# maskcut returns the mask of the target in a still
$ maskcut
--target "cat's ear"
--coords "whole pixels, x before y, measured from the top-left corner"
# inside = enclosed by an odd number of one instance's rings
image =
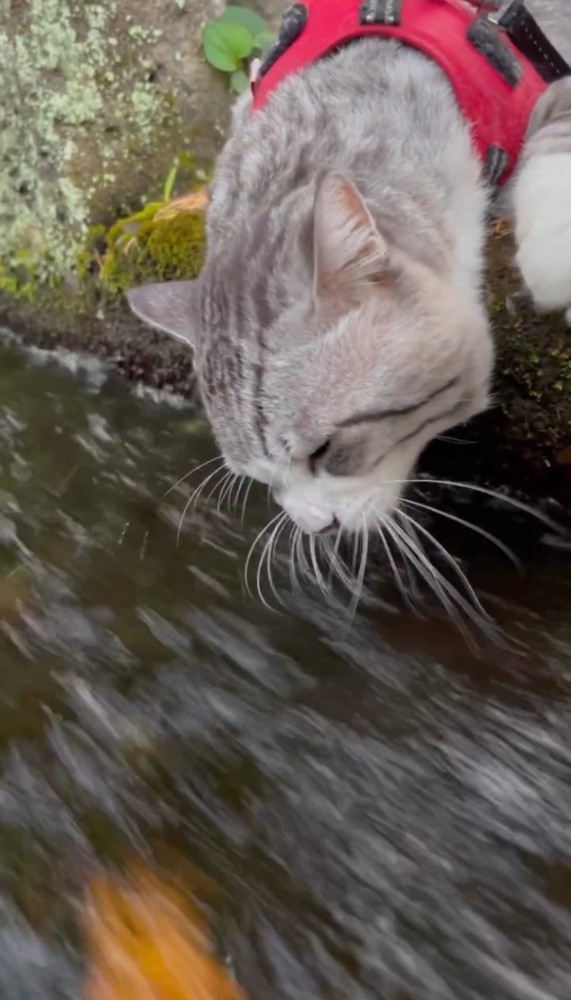
[[[388,248],[357,188],[342,174],[335,172],[325,174],[318,188],[314,212],[314,260],[315,292],[317,299],[334,295],[357,293],[364,285],[382,281],[386,276],[389,259]]]
[[[198,328],[197,291],[198,281],[173,281],[162,283],[152,283],[128,290],[127,297],[132,311],[142,320],[151,326],[164,331],[194,347],[196,342]]]

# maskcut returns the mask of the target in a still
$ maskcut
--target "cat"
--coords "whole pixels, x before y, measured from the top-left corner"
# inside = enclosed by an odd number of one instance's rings
[[[228,469],[269,485],[278,504],[302,533],[367,533],[381,526],[397,507],[420,454],[430,439],[488,407],[494,351],[482,288],[484,245],[490,198],[468,130],[446,77],[436,63],[412,48],[384,39],[360,39],[283,81],[263,109],[251,114],[248,94],[236,103],[230,135],[217,163],[209,197],[206,266],[197,281],[149,285],[130,292],[131,307],[143,320],[184,340],[192,349],[204,406]],[[536,106],[510,194],[514,210],[518,266],[538,309],[571,310],[571,77],[552,84]],[[571,13],[568,0],[529,0],[529,8],[565,58],[571,59]]]

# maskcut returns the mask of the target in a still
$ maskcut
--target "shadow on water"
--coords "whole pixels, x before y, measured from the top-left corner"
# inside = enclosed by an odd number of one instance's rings
[[[338,607],[309,591],[288,614],[276,614],[246,596],[240,577],[248,548],[267,515],[265,497],[254,496],[244,526],[210,501],[188,512],[177,544],[177,531],[190,484],[164,494],[185,471],[215,454],[205,428],[192,411],[141,398],[90,362],[74,373],[6,342],[0,363],[0,769],[0,999],[78,1000],[83,962],[77,914],[88,877],[137,855],[201,896],[185,865],[201,870],[221,888],[216,900],[204,899],[222,949],[249,998],[284,1000],[320,998],[548,1000],[568,998],[571,973],[571,664],[570,579],[564,557],[539,546],[520,575],[482,550],[470,553],[471,577],[517,645],[510,649],[485,643],[476,654],[447,622],[403,610],[388,583],[374,583],[380,600],[358,611],[350,629]]]

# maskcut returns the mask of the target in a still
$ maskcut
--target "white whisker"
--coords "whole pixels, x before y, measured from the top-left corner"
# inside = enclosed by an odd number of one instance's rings
[[[330,556],[330,560],[329,589],[330,589],[333,578],[337,577],[341,583],[350,593],[354,593],[354,576],[352,576],[349,569],[341,557],[339,550],[343,535],[343,529],[340,525],[336,534],[334,545],[330,545],[330,541],[326,536],[323,541],[325,550]]]
[[[420,531],[423,536],[427,538],[442,555],[448,564],[453,570],[460,580],[473,602],[475,607],[479,610],[482,615],[491,622],[491,617],[484,609],[467,577],[458,564],[458,563],[443,545],[424,527],[403,511],[397,512],[401,517],[410,522],[414,525],[415,530]]]
[[[241,493],[247,479],[244,475],[238,475],[236,486],[231,491],[228,501],[228,508],[235,516]]]
[[[305,545],[307,537],[300,528],[298,538],[298,544],[297,548],[299,565],[302,576],[308,579],[313,579],[313,574],[307,556]]]
[[[178,546],[180,539],[184,520],[189,509],[193,502],[196,502],[210,480],[215,476],[221,473],[223,468],[225,468],[225,464],[223,462],[222,466],[219,466],[205,478],[201,484],[192,492],[183,509],[179,522],[176,539]]]
[[[316,536],[313,534],[309,534],[309,549],[312,566],[315,578],[319,588],[324,595],[328,596],[329,592],[318,561],[316,549]]]
[[[226,470],[223,476],[215,482],[211,489],[206,495],[203,502],[207,503],[218,491],[222,490],[227,483],[232,479],[233,474],[230,470]]]
[[[401,503],[431,512],[464,526],[488,540],[512,562],[516,569],[521,570],[521,564],[517,557],[509,547],[498,538],[479,526],[447,511],[441,510],[433,506],[417,501],[402,498]]]
[[[403,527],[392,521],[390,525],[386,525],[388,531],[400,548],[405,548],[411,563],[440,601],[450,618],[462,632],[466,633],[458,616],[454,602],[451,598],[461,597],[442,575],[433,565],[419,545],[404,531]]]
[[[220,468],[225,464],[225,460],[219,454],[195,467],[185,474],[166,490],[160,499],[163,499],[176,489],[177,487],[204,468],[216,461],[220,461]]]
[[[290,534],[290,579],[294,588],[299,591],[301,587],[298,575],[299,548],[300,540],[302,533],[300,528],[292,522]]]
[[[220,513],[224,499],[231,494],[236,482],[239,478],[239,475],[230,471],[219,486],[219,493],[217,505],[217,512]]]
[[[247,486],[242,506],[240,523],[243,528],[245,517],[247,504],[248,500],[254,481],[254,480],[250,478]]]
[[[244,568],[244,578],[247,591],[250,596],[253,596],[249,582],[249,569],[255,551],[258,544],[266,533],[276,522],[284,516],[284,512],[280,511],[266,524],[256,536],[248,552]],[[257,582],[259,587],[259,568],[258,566]],[[258,590],[259,595],[265,605],[266,603]]]
[[[415,529],[421,532],[443,556],[447,563],[453,570],[463,586],[470,600],[466,599],[457,588],[452,585],[433,565],[425,556],[432,573],[438,577],[440,588],[446,592],[454,605],[463,610],[467,617],[491,638],[499,639],[501,634],[490,615],[483,607],[472,586],[464,573],[445,547],[433,537],[429,531],[400,509],[396,514],[413,525]],[[465,633],[467,640],[470,641],[471,635]],[[459,627],[462,623],[454,616]]]
[[[526,503],[498,491],[481,486],[464,482],[458,482],[427,477],[423,479],[419,478],[413,479],[387,481],[385,485],[395,485],[403,487],[410,485],[421,485],[425,487],[438,486],[470,491],[488,496],[516,509],[528,514],[559,534],[562,527],[538,509],[533,507]]]
[[[366,571],[369,543],[369,536],[365,513],[362,513],[362,530],[359,534],[361,545],[361,555],[359,567],[355,579],[355,584],[353,596],[349,610],[350,620],[353,621],[363,590],[364,582]]]
[[[476,444],[476,441],[469,440],[465,440],[446,435],[438,435],[437,440],[449,443],[460,445],[472,445]]]
[[[284,603],[275,586],[273,578],[272,564],[275,554],[276,547],[279,541],[280,536],[287,524],[289,520],[288,516],[286,512],[282,512],[282,517],[277,522],[270,536],[269,543],[266,544],[260,560],[260,569],[264,561],[264,555],[266,556],[267,576],[271,591],[279,604],[283,605]]]
[[[378,523],[377,530],[387,556],[392,572],[394,579],[403,598],[408,607],[415,613],[420,615],[420,613],[413,603],[404,585],[394,557],[391,551],[390,546],[383,529],[389,527],[384,519]],[[401,546],[397,546],[405,561],[405,565],[408,573],[407,551]],[[409,575],[409,583],[413,583]]]

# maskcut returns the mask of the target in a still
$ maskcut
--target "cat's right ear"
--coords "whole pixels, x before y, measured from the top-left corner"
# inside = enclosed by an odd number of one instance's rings
[[[153,283],[134,288],[127,292],[128,301],[132,310],[142,321],[179,339],[195,348],[198,329],[198,314],[197,303],[198,281],[184,281]]]

